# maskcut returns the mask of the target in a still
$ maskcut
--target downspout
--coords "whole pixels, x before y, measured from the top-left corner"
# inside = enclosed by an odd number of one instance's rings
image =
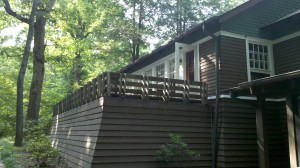
[[[220,97],[219,80],[219,71],[220,53],[219,49],[220,47],[220,37],[215,35],[207,30],[206,26],[204,23],[202,27],[203,33],[204,33],[211,37],[214,40],[215,44],[215,58],[216,56],[215,65],[215,77],[216,91],[215,89],[216,94],[216,98],[214,112],[213,124],[212,133],[212,168],[216,168],[217,164],[217,140],[218,122],[219,104]]]

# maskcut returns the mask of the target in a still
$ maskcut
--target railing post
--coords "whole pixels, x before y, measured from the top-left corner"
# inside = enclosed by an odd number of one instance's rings
[[[92,82],[88,82],[87,87],[87,103],[88,103],[92,101],[92,96],[93,98],[92,93],[93,95],[92,88]]]
[[[145,82],[145,100],[147,101],[149,97],[149,76],[146,76],[146,78],[144,82]]]
[[[119,98],[122,98],[123,96],[123,92],[122,87],[123,83],[122,85],[123,81],[123,75],[125,74],[120,73],[119,78],[119,88],[118,86],[119,90]]]
[[[182,94],[183,98],[183,102],[186,102],[186,80],[184,80],[183,85],[183,96]]]
[[[106,77],[106,81],[107,87],[106,85],[107,89],[106,87],[107,91],[106,95],[109,97],[111,97],[111,76],[110,72],[107,72]]]
[[[164,83],[163,96],[164,101],[168,102],[169,100],[168,95],[168,91],[167,80],[168,79],[164,78]]]
[[[83,98],[84,94],[83,91],[84,93],[84,88],[82,87],[80,87],[79,94],[79,105],[85,104],[83,102]]]
[[[97,98],[97,85],[96,84],[97,80],[95,77],[92,81],[92,101],[96,100]]]
[[[86,99],[87,95],[86,97],[87,93],[87,85],[85,85],[83,86],[82,99],[82,105],[86,104]]]
[[[97,94],[97,98],[103,97],[102,96],[102,90],[103,88],[102,83],[103,85],[102,75],[99,75],[97,78],[97,89],[98,87],[97,91],[98,89]]]
[[[208,90],[206,82],[202,82],[201,87],[201,100],[202,98],[201,102],[202,104],[206,104],[207,102],[207,96],[208,96],[207,92]]]
[[[145,93],[146,95],[145,90],[145,75],[141,75],[143,76],[142,83],[141,92],[142,90],[142,100],[145,100]]]
[[[123,76],[123,83],[124,81],[123,88],[123,95],[125,99],[126,97],[126,85],[127,85],[126,81],[127,83],[126,78],[126,73],[124,73]]]
[[[186,81],[186,103],[189,103],[189,98],[190,94],[189,96],[190,88],[190,81]]]

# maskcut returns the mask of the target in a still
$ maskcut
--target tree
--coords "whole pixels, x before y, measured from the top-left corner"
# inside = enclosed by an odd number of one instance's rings
[[[32,2],[32,6],[31,13],[29,18],[25,18],[21,16],[12,10],[8,1],[9,0],[3,0],[5,7],[4,7],[6,12],[10,15],[14,17],[23,22],[27,23],[29,26],[26,43],[24,50],[23,56],[19,72],[17,83],[17,96],[16,117],[16,131],[15,142],[15,146],[22,146],[23,138],[23,100],[24,94],[23,96],[24,88],[24,79],[27,67],[29,55],[30,55],[31,43],[33,38],[34,28],[34,21],[35,15],[39,1],[35,0]]]
[[[155,23],[156,27],[155,27],[157,34],[155,36],[161,40],[160,44],[173,39],[181,34],[194,25],[203,21],[212,16],[220,14],[231,9],[237,5],[247,0],[219,0],[218,1],[214,0],[169,0],[167,1],[157,1],[157,19]]]
[[[119,4],[110,0],[91,1],[81,0],[73,1],[59,0],[55,15],[57,19],[53,21],[53,27],[50,34],[50,40],[53,45],[52,52],[68,66],[65,66],[67,78],[70,84],[69,91],[70,92],[84,84],[89,79],[108,69],[111,70],[117,70],[117,68],[124,66],[127,62],[128,48],[125,44],[124,36],[122,35],[124,31],[121,31],[120,27],[125,27],[123,23],[124,16],[122,9]]]
[[[41,2],[38,6],[38,8],[36,16],[36,20],[34,24],[34,37],[33,60],[33,74],[30,91],[28,108],[27,115],[27,120],[35,122],[38,122],[39,116],[41,97],[43,83],[45,70],[45,30],[46,22],[48,18],[48,16],[53,7],[56,0],[50,0],[48,1],[41,1]]]
[[[130,45],[132,61],[134,61],[140,57],[142,50],[146,48],[146,38],[152,36],[154,28],[152,24],[155,18],[154,18],[156,11],[155,13],[156,7],[156,0],[123,0],[123,6],[125,14],[127,17],[125,19],[124,31],[127,32],[127,37]]]

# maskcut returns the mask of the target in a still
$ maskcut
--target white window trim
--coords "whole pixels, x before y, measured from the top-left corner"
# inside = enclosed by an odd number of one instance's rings
[[[274,64],[273,47],[272,43],[271,42],[267,40],[263,40],[255,38],[256,39],[249,37],[251,38],[247,38],[247,36],[245,40],[246,50],[246,55],[247,67],[247,71],[248,81],[251,81],[251,73],[249,53],[249,43],[252,43],[264,45],[268,47],[269,55],[268,53],[268,58],[269,66],[270,76],[271,76],[275,75]]]

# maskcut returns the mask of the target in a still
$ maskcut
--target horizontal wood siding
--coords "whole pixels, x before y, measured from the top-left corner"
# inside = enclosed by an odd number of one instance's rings
[[[218,139],[218,167],[235,168],[254,168],[258,167],[258,152],[257,139],[255,105],[256,107],[256,101],[250,101],[235,99],[221,99],[220,105]],[[288,142],[287,125],[286,121],[285,102],[274,102],[266,101],[266,108],[267,134],[269,145],[269,157],[270,167],[279,168],[289,168]]]
[[[66,160],[67,164],[71,167],[80,167],[87,168],[91,167],[91,163],[93,158],[101,122],[102,114],[102,107],[101,102],[104,99],[100,99],[78,107],[76,108],[58,115],[54,116],[51,130],[50,134],[51,136],[52,146],[59,149],[60,153]]]
[[[274,45],[273,46],[274,61],[275,67],[275,73],[278,74],[284,73],[292,71],[299,70],[300,68],[300,46],[299,48],[300,40],[300,36]]]
[[[270,162],[270,167],[273,168],[290,168],[289,159],[288,135],[287,122],[286,110],[285,106],[285,102],[267,102],[266,106],[267,114],[267,132],[269,144]]]
[[[246,101],[241,100],[227,99],[221,99],[220,103],[220,107],[218,131],[218,167],[235,168],[258,168],[258,158],[256,138],[256,119],[255,110],[252,104]]]
[[[201,156],[199,161],[189,161],[182,164],[186,167],[211,167],[211,117],[210,108],[197,104],[173,103],[171,102],[167,104],[162,102],[145,102],[140,100],[116,99],[111,99],[105,99],[100,131],[92,164],[92,167],[111,168],[126,168],[141,167],[145,168],[156,167],[165,167],[165,164],[159,164],[155,159],[156,153],[160,146],[169,141],[168,135],[171,133],[177,133],[182,135],[184,140],[190,148],[200,153]]]
[[[233,38],[231,37],[221,36],[220,47],[220,86],[221,90],[230,88],[238,86],[238,83],[244,82],[248,80],[247,75],[246,51],[246,47],[245,40],[241,39]]]
[[[200,65],[200,78],[202,82],[207,82],[208,88],[208,95],[210,96],[215,95],[215,45],[214,40],[211,40],[199,45]]]

